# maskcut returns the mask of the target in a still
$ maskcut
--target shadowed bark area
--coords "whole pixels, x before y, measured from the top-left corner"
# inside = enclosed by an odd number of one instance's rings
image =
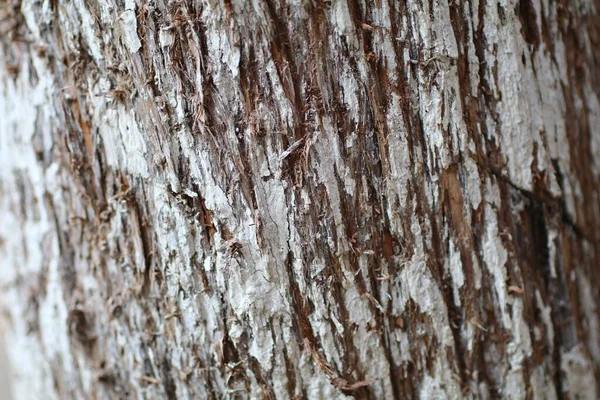
[[[600,13],[598,1],[491,0],[470,1],[322,0],[153,0],[0,0],[0,280],[15,398],[278,398],[425,398],[596,399],[600,367],[600,197]]]

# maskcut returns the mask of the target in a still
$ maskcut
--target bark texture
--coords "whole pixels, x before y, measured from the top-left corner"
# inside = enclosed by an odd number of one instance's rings
[[[596,399],[600,367],[599,303],[600,255],[600,2],[593,0],[174,0],[1,0],[0,9],[0,280],[16,398],[181,399],[228,398],[432,398]]]

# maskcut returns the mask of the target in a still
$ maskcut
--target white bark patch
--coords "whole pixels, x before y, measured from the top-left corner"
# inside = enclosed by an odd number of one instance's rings
[[[534,400],[554,400],[558,399],[554,383],[547,378],[543,365],[539,367],[535,368],[531,375],[531,386]]]
[[[522,299],[518,298],[512,302],[512,330],[513,336],[508,345],[507,352],[510,368],[505,374],[506,387],[503,394],[506,398],[515,399],[523,399],[526,395],[526,386],[523,373],[523,366],[527,358],[531,356],[532,349],[531,346],[531,339],[529,335],[529,327],[523,317],[523,303]]]
[[[419,306],[420,311],[430,315],[434,326],[434,331],[443,346],[454,347],[452,333],[449,323],[445,303],[440,302],[441,294],[424,261],[420,256],[421,252],[415,252],[415,255],[402,271],[401,276],[403,300],[402,303],[406,304],[409,297]],[[418,237],[421,235],[419,224],[415,221],[412,226],[414,235]]]
[[[450,244],[449,256],[446,261],[446,269],[450,272],[452,279],[453,291],[454,303],[459,307],[461,307],[461,301],[460,290],[464,284],[464,280],[463,267],[461,260],[461,256],[459,251],[456,247],[453,241],[451,239]]]
[[[539,291],[540,290],[536,290],[536,305],[540,311],[542,322],[544,323],[545,327],[544,333],[547,337],[547,345],[551,352],[554,348],[554,337],[555,333],[554,330],[554,326],[552,322],[551,311],[551,307],[544,304],[543,300]]]
[[[483,257],[487,267],[494,280],[495,293],[498,299],[498,306],[501,312],[504,326],[508,329],[511,329],[512,325],[511,321],[506,309],[507,299],[507,278],[506,263],[508,259],[508,254],[500,238],[495,214],[491,206],[488,203],[485,208],[486,230],[484,234]]]
[[[43,206],[44,192],[49,189],[59,196],[59,178],[53,172],[57,166],[50,167],[47,174],[38,162],[31,142],[36,132],[36,117],[43,123],[51,117],[42,106],[51,102],[50,94],[53,81],[51,73],[36,62],[35,68],[39,78],[37,84],[32,85],[27,78],[26,74],[30,66],[26,62],[15,82],[5,76],[0,76],[0,138],[0,177],[2,192],[0,199],[0,239],[2,252],[0,274],[3,291],[1,300],[6,313],[11,316],[9,330],[6,337],[7,351],[11,366],[13,397],[18,398],[56,398],[52,376],[53,363],[57,363],[65,375],[74,378],[69,342],[65,331],[67,314],[61,287],[57,282],[59,273],[58,246],[53,230],[53,222]],[[30,302],[36,298],[39,303],[39,322]],[[21,211],[38,217],[23,221],[24,215],[19,215],[20,203],[25,208]],[[0,47],[0,71],[6,71],[5,57]],[[41,340],[36,336],[28,334],[32,325],[36,324]],[[48,282],[40,282],[37,278],[45,267]],[[26,185],[32,190],[20,194],[17,188],[21,185]],[[47,142],[43,151],[48,151],[51,143]],[[46,295],[42,297],[38,294],[46,291]]]
[[[460,393],[459,377],[454,375],[452,369],[448,367],[445,361],[438,357],[434,362],[434,370],[432,375],[426,373],[423,379],[422,386],[419,395],[420,399],[445,399],[454,397],[458,393]]]
[[[576,346],[567,351],[561,351],[561,371],[565,374],[566,379],[563,385],[563,389],[564,393],[568,393],[570,397],[585,400],[595,400],[598,398],[597,389],[597,385],[592,364],[580,346]]]
[[[137,53],[141,47],[141,42],[137,33],[137,20],[135,10],[135,4],[133,0],[127,0],[126,3],[125,10],[119,17],[122,33],[122,37],[125,46],[126,46],[130,53]]]
[[[101,51],[100,40],[95,29],[98,29],[94,20],[85,6],[84,0],[74,0],[73,4],[80,16],[81,20],[81,24],[80,28],[86,43],[90,50],[93,58],[98,63],[104,59]],[[134,17],[133,23],[137,22]]]
[[[587,326],[587,343],[593,357],[596,362],[600,362],[600,338],[599,334],[600,330],[598,307],[594,300],[593,291],[594,290],[588,278],[584,274],[579,273],[577,278],[578,285],[580,289],[580,296],[582,307],[587,317],[585,322]]]

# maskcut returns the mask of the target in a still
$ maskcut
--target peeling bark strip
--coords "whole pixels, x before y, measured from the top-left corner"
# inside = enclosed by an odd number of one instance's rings
[[[226,398],[425,398],[597,399],[600,374],[599,294],[600,266],[600,11],[595,0],[366,1],[214,0],[152,1],[4,0],[0,6],[0,280],[16,398],[181,399]]]

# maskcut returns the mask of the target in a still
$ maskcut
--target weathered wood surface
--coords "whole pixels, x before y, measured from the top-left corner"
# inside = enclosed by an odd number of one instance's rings
[[[599,294],[600,268],[600,4],[593,0],[562,1],[230,0],[176,1],[92,0],[2,0],[0,4],[0,282],[16,398],[181,398],[484,398],[597,398],[597,381],[600,376]]]

